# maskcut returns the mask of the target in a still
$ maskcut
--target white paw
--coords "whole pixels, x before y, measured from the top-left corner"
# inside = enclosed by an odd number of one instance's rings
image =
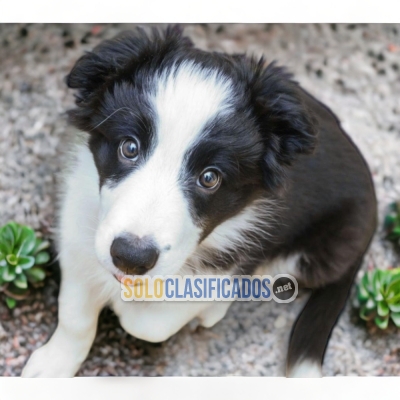
[[[73,377],[79,368],[81,363],[73,354],[67,352],[49,343],[34,351],[23,370],[21,376],[25,378],[64,378]]]
[[[223,319],[226,313],[232,302],[224,302],[214,302],[211,306],[199,313],[198,317],[200,325],[207,328],[211,328],[213,326],[222,319]]]

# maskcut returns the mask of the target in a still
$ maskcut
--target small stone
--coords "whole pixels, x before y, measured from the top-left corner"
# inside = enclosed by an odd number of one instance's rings
[[[0,339],[7,337],[7,334],[4,328],[0,322]]]
[[[28,36],[28,32],[27,28],[23,27],[22,29],[21,27],[19,34],[21,35],[19,36],[23,38],[27,36]]]
[[[69,39],[71,40],[68,40],[64,42],[64,46],[67,48],[73,48],[75,45],[75,43],[73,39]]]
[[[282,315],[279,315],[277,319],[274,322],[274,327],[277,329],[281,329],[285,327],[287,322],[286,318]]]

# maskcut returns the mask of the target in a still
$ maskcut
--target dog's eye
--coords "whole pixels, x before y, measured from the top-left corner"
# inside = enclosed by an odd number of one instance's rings
[[[198,181],[198,185],[199,185],[204,188],[209,189],[214,189],[218,187],[221,181],[220,174],[217,170],[213,169],[205,169],[207,170],[203,171],[199,177]]]
[[[139,145],[138,141],[132,138],[128,139],[126,139],[122,141],[119,147],[119,151],[122,157],[130,160],[134,160],[138,157],[139,151]]]

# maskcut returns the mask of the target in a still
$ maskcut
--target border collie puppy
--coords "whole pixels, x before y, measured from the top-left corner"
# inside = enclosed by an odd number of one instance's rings
[[[313,291],[292,330],[287,355],[287,376],[320,376],[324,353],[331,332],[345,303],[353,281],[374,232],[376,223],[376,200],[369,170],[361,154],[342,129],[338,120],[330,110],[303,90],[283,68],[241,55],[231,55],[199,50],[174,26],[162,32],[155,30],[150,36],[142,30],[125,33],[100,45],[79,59],[66,80],[69,87],[77,90],[76,108],[69,112],[70,123],[87,134],[76,146],[62,196],[59,230],[59,251],[62,271],[58,326],[48,343],[33,353],[22,374],[26,377],[73,377],[85,359],[95,338],[98,316],[103,307],[111,305],[125,330],[135,337],[152,342],[165,341],[196,316],[204,327],[211,327],[222,318],[232,302],[122,302],[120,280],[123,275],[214,274],[253,274],[259,267],[272,276],[275,271],[294,275],[301,286]]]

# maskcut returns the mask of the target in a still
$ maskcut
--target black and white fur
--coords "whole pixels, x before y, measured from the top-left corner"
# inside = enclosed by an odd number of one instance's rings
[[[360,153],[344,132],[332,112],[299,87],[284,69],[246,56],[206,52],[195,48],[176,26],[162,32],[155,31],[149,36],[142,30],[126,33],[103,43],[79,59],[67,79],[68,86],[77,90],[76,108],[69,113],[70,121],[81,131],[88,132],[84,140],[75,146],[75,155],[66,178],[61,207],[59,248],[62,271],[58,327],[48,343],[33,353],[23,372],[24,377],[73,377],[87,356],[95,336],[98,316],[103,307],[111,305],[125,329],[134,336],[152,342],[165,341],[195,317],[208,328],[225,316],[231,302],[122,302],[118,278],[126,272],[146,273],[150,275],[219,273],[252,274],[261,267],[268,273],[287,272],[294,275],[303,286],[314,291],[294,326],[290,340],[287,361],[287,376],[320,376],[324,352],[332,329],[344,305],[355,275],[375,229],[376,201],[369,171]],[[199,185],[199,176],[210,167],[220,178],[218,188],[210,190]],[[134,161],[121,156],[121,142],[134,139],[140,148]],[[111,249],[118,237],[125,242],[115,255]],[[137,256],[150,247],[152,256]]]

